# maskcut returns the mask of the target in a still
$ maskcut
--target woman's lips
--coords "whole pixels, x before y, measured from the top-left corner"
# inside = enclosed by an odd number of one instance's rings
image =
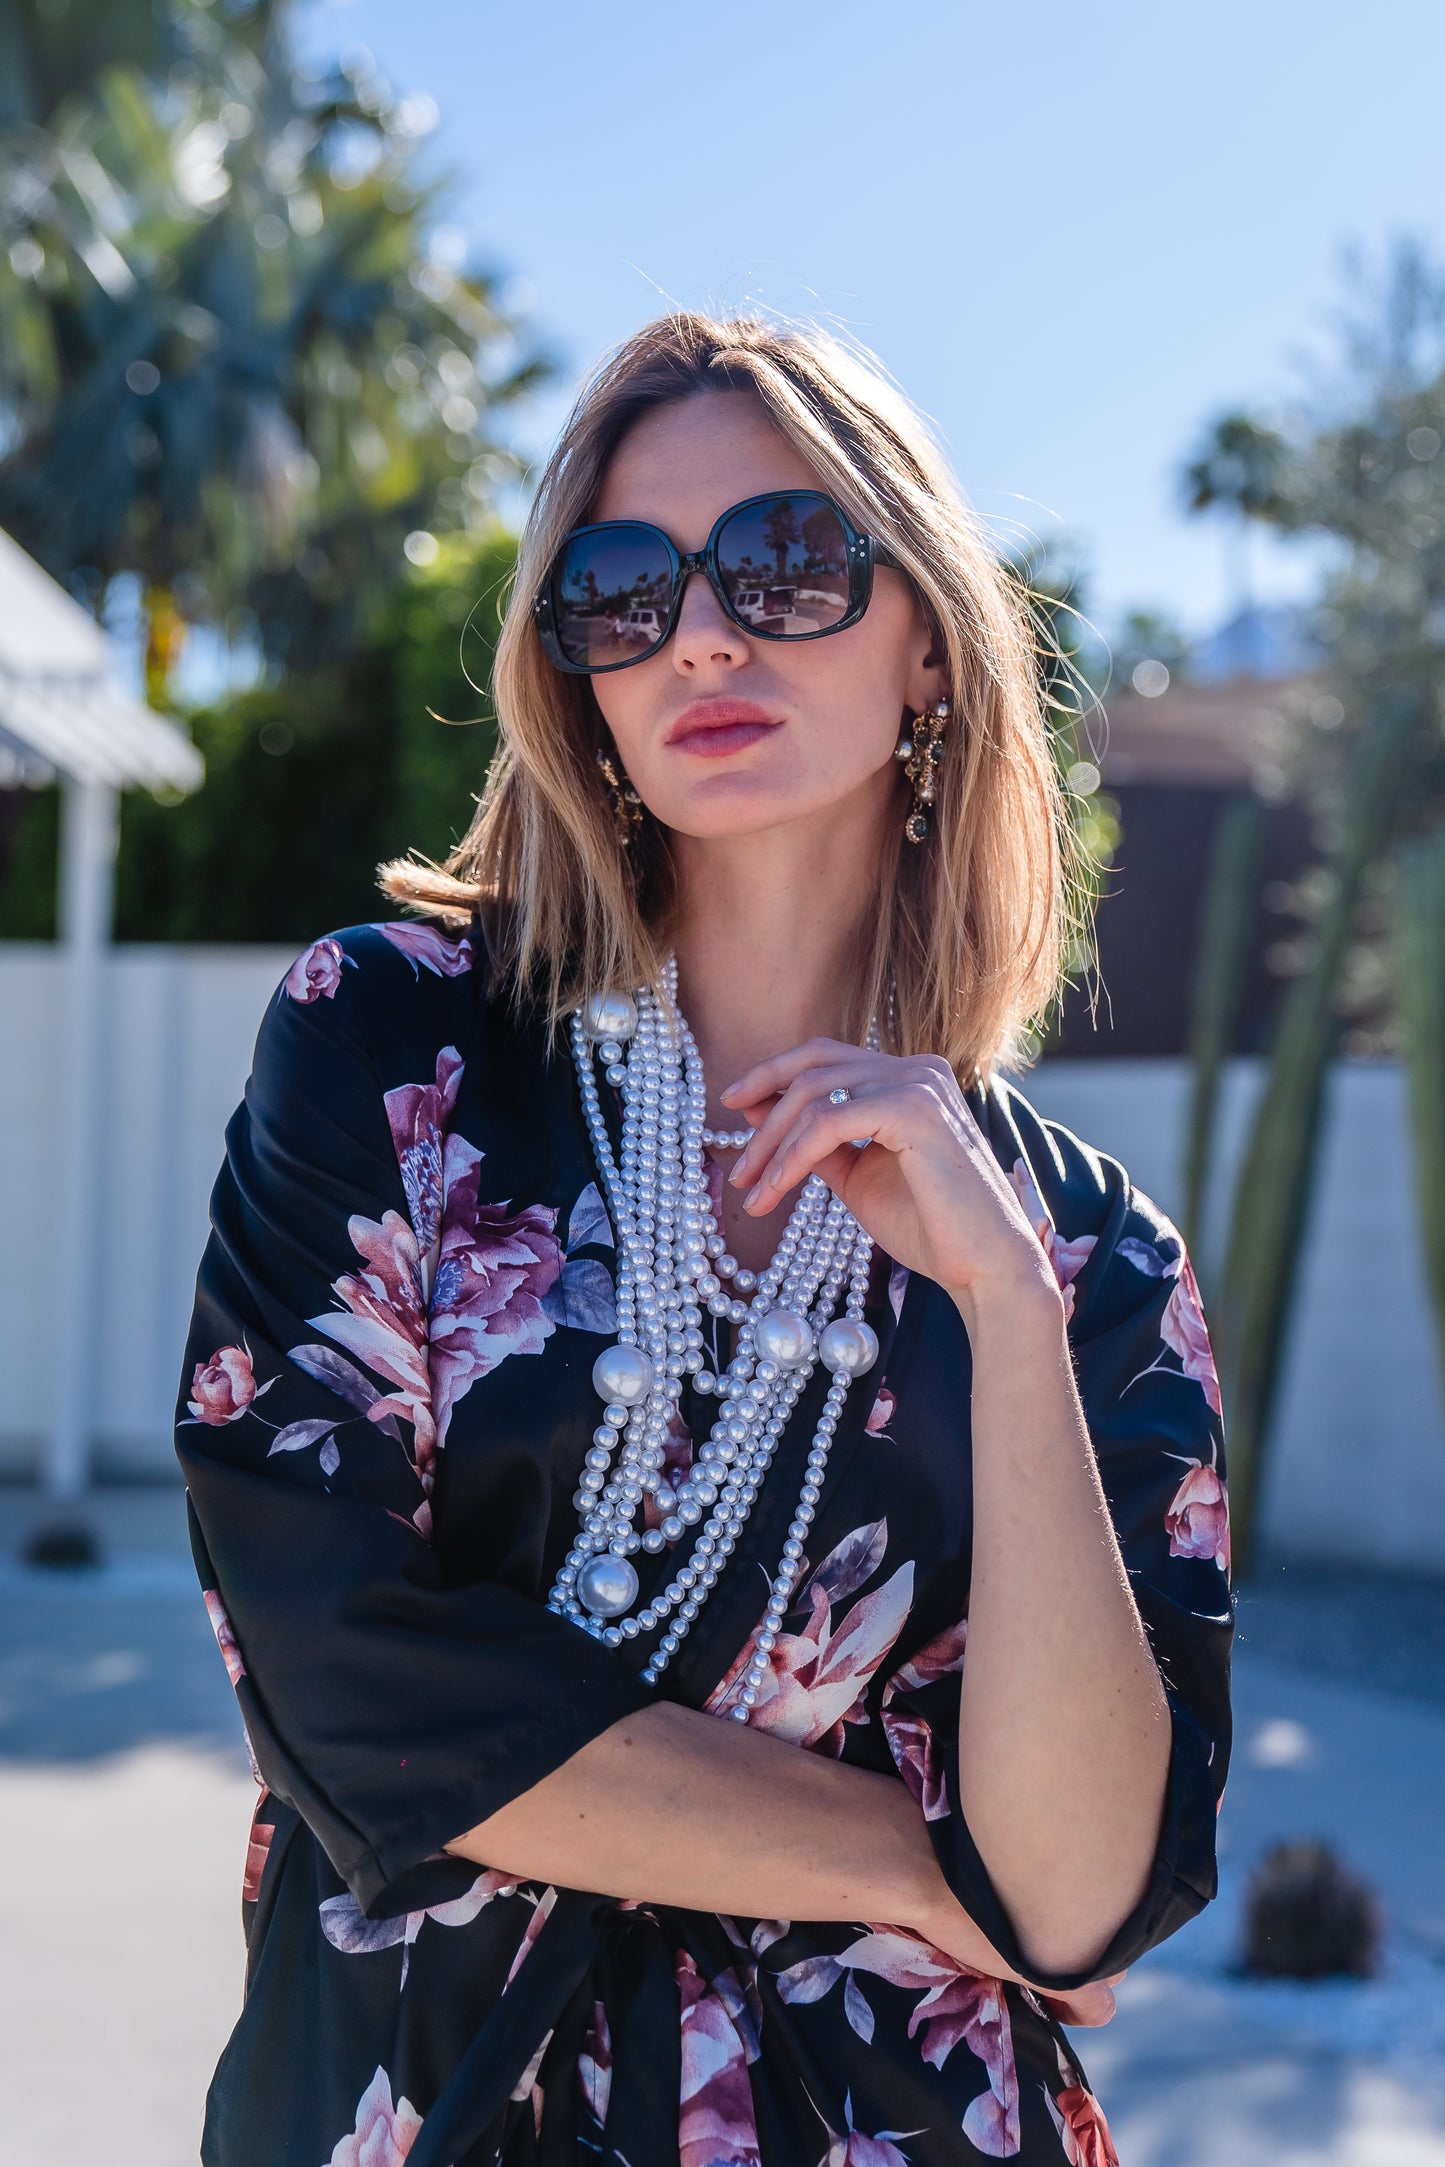
[[[670,728],[666,743],[672,747],[701,758],[721,758],[750,746],[781,726],[781,722],[750,702],[728,700],[697,702],[685,709]]]

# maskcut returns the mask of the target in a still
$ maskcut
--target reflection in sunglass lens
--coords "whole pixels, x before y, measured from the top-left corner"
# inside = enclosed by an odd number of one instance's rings
[[[812,634],[835,626],[848,612],[849,583],[847,538],[837,511],[827,499],[809,492],[776,495],[740,509],[724,524],[717,541],[719,569],[734,610],[740,621],[765,634],[785,638]]]
[[[563,547],[554,576],[553,602],[556,637],[568,661],[591,670],[638,660],[660,643],[672,597],[672,566],[658,531],[646,526],[621,523],[572,536]]]

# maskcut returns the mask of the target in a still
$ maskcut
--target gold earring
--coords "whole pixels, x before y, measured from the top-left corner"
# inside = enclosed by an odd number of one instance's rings
[[[644,810],[641,799],[620,763],[605,747],[598,747],[595,758],[608,791],[616,831],[625,849],[630,849],[635,841],[641,826]]]
[[[908,728],[896,749],[896,756],[903,764],[905,773],[914,786],[913,804],[904,826],[905,837],[914,844],[922,842],[929,831],[928,807],[934,802],[936,791],[935,775],[950,714],[950,702],[943,697],[930,709],[923,710]]]

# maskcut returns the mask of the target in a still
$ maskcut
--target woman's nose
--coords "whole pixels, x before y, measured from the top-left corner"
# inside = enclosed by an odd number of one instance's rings
[[[746,657],[746,638],[722,609],[705,575],[693,572],[685,586],[672,647],[675,669],[686,675],[710,663],[734,666]]]

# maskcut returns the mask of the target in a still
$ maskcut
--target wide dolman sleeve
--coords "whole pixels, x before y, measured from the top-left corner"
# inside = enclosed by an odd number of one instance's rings
[[[1078,1391],[1130,1584],[1167,1694],[1172,1731],[1166,1798],[1149,1881],[1136,1907],[1089,1972],[1043,1975],[1038,1984],[1061,1989],[1123,1969],[1196,1915],[1216,1894],[1215,1827],[1226,1778],[1230,1744],[1229,1665],[1233,1624],[1220,1393],[1194,1274],[1177,1231],[1113,1160],[1093,1151],[1057,1123],[1043,1121],[1017,1092],[998,1088],[984,1102],[985,1127],[1043,1243],[1064,1294]],[[931,1664],[924,1655],[895,1680],[887,1720],[898,1764],[924,1805],[937,1856],[957,1897],[1011,1966],[1034,1976],[967,1826],[958,1791],[958,1665]]]
[[[312,944],[273,999],[262,1025],[244,1103],[230,1122],[185,1362],[177,1434],[204,1593],[264,1783],[301,1813],[366,1911],[404,1909],[407,1875],[652,1696],[610,1653],[545,1608],[525,1545],[505,1544],[474,1568],[445,1570],[429,1536],[445,1414],[429,1332],[429,1296],[442,1256],[437,1218],[449,1110],[479,1009],[464,944],[445,944],[428,927],[359,928]],[[386,1088],[387,1074],[436,1076],[435,1085]]]

